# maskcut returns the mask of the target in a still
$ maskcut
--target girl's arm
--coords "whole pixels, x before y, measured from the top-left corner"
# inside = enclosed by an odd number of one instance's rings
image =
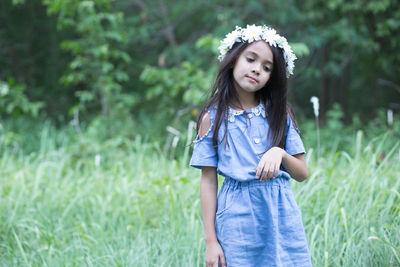
[[[259,177],[261,181],[268,180],[273,177],[276,177],[282,164],[292,177],[299,182],[304,181],[308,176],[308,171],[306,162],[303,154],[291,155],[287,153],[284,149],[277,147],[273,147],[264,154],[259,163],[256,172],[256,176],[258,180]]]
[[[215,219],[217,207],[217,193],[218,189],[217,170],[215,167],[203,166],[201,173],[200,193],[203,219],[204,233],[204,237],[206,245],[205,262],[207,267],[218,267],[218,263],[220,262],[222,266],[226,266],[223,251],[216,237],[215,224]],[[199,136],[204,137],[211,125],[211,118],[208,112],[202,118],[199,129]]]
[[[215,167],[202,167],[201,184],[200,189],[203,220],[204,232],[204,237],[206,245],[206,254],[205,256],[206,266],[218,266],[218,260],[222,266],[226,266],[223,251],[217,239],[215,229],[215,219],[217,204],[217,193],[218,187],[217,176],[217,172]]]
[[[292,177],[299,182],[305,181],[308,176],[308,170],[306,162],[303,154],[292,155],[288,154],[285,150],[281,149],[283,154],[282,159],[282,164]]]
[[[203,220],[204,230],[204,236],[206,244],[210,242],[214,242],[217,241],[215,229],[215,217],[217,205],[217,193],[218,187],[216,167],[202,167],[201,184],[200,189]]]

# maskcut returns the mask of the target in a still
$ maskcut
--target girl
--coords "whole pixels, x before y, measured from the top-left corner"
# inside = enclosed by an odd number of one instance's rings
[[[194,149],[190,165],[201,169],[201,200],[206,248],[205,259],[206,267],[217,266],[260,266],[311,266],[310,258],[299,208],[296,203],[289,182],[291,177],[300,182],[305,180],[308,175],[307,167],[303,155],[305,151],[297,129],[294,118],[287,106],[287,76],[293,73],[295,56],[285,38],[277,34],[275,30],[265,26],[249,25],[245,28],[236,27],[234,31],[228,34],[219,47],[221,64],[210,98],[199,115]],[[217,173],[225,177],[224,182],[217,198]]]

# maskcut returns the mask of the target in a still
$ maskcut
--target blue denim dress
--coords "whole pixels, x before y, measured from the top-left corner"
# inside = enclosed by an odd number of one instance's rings
[[[211,127],[203,137],[196,137],[190,165],[196,168],[204,166],[216,167],[219,174],[226,178],[218,195],[218,200],[215,225],[218,240],[224,252],[228,267],[241,266],[251,267],[266,266],[311,266],[311,262],[300,211],[296,203],[289,183],[290,175],[282,166],[277,177],[266,182],[260,182],[255,177],[257,166],[264,152],[268,150],[271,146],[267,136],[269,126],[266,118],[264,106],[260,103],[257,107],[244,111],[229,110],[228,123],[228,130],[224,140],[216,148],[212,143],[213,129],[216,109],[212,108],[208,110],[211,120]],[[288,115],[286,134],[285,150],[292,155],[305,153],[305,149],[298,132]],[[221,140],[225,133],[225,126],[222,122],[218,135]]]

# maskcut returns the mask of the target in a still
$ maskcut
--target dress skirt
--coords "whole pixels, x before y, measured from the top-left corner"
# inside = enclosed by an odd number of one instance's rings
[[[240,182],[226,176],[218,197],[218,207],[216,215],[216,231],[218,240],[223,250],[228,267],[238,266],[242,267],[279,266],[287,267],[292,266],[300,267],[305,266],[312,266],[302,221],[301,211],[297,205],[288,179],[282,176],[265,182],[254,180],[247,182]]]

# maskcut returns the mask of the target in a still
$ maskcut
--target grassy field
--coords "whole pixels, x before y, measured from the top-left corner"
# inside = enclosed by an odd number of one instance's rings
[[[199,196],[200,171],[188,167],[188,148],[182,149],[182,155],[171,160],[162,150],[163,145],[137,136],[130,138],[117,137],[102,141],[96,141],[95,134],[85,133],[80,137],[67,130],[57,131],[51,125],[46,125],[26,143],[38,148],[30,151],[10,141],[10,136],[2,136],[0,148],[0,266],[203,266],[204,249]],[[307,158],[309,163],[310,177],[303,183],[291,182],[296,199],[301,209],[308,242],[314,266],[400,266],[400,142],[392,132],[367,139],[359,132],[346,136],[345,149],[339,149],[340,137],[323,140],[319,159],[316,149],[308,146]]]

